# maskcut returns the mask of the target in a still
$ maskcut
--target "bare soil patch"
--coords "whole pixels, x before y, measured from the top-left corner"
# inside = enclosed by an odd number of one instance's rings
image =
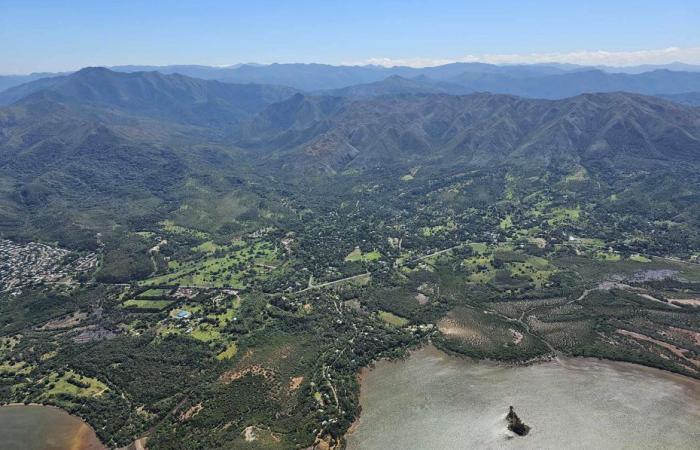
[[[183,413],[180,415],[179,419],[182,423],[183,422],[192,418],[193,417],[203,409],[203,406],[201,402],[191,407]]]
[[[72,314],[62,317],[50,320],[39,329],[44,330],[50,330],[66,328],[71,328],[77,326],[83,320],[87,317],[87,313],[76,312]]]
[[[689,350],[681,348],[669,343],[658,340],[646,335],[622,329],[617,329],[616,332],[622,335],[631,337],[638,340],[654,343],[668,350],[675,355],[689,362],[696,367],[700,367],[700,360],[688,357],[687,354]]]
[[[272,380],[274,377],[274,371],[271,369],[257,365],[253,365],[241,369],[228,371],[223,373],[218,379],[225,384],[228,384],[236,380],[240,379],[249,374],[261,376],[268,380]]]
[[[426,295],[422,293],[418,293],[415,297],[415,298],[418,302],[420,305],[424,305],[428,303],[429,299]]]
[[[689,305],[697,307],[700,307],[700,298],[688,298],[686,299],[669,299],[670,302],[675,304],[682,305]]]
[[[304,377],[302,376],[298,376],[296,377],[292,377],[289,384],[289,390],[292,391],[296,391],[304,381]]]

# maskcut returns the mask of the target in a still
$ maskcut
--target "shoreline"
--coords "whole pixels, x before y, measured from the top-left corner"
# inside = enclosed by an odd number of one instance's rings
[[[95,429],[82,417],[76,414],[74,414],[59,406],[50,404],[45,404],[33,402],[28,403],[16,402],[12,402],[8,403],[0,404],[0,408],[9,408],[30,407],[51,408],[57,410],[81,421],[92,433],[96,441],[101,445],[104,450],[107,450],[109,447],[103,443],[97,434]]]

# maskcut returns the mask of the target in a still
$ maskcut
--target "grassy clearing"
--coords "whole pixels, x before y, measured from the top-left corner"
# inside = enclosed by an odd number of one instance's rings
[[[237,308],[229,308],[225,313],[217,314],[208,314],[207,317],[217,320],[220,326],[223,326],[230,322],[236,316]]]
[[[211,254],[224,247],[217,244],[210,240],[202,243],[197,246],[190,249],[195,252]]]
[[[108,391],[108,387],[103,383],[95,378],[80,375],[72,371],[68,371],[60,375],[55,372],[50,374],[45,381],[49,387],[44,395],[48,397],[53,397],[65,394],[80,397],[94,397],[99,396]]]
[[[140,299],[151,299],[155,298],[157,299],[162,298],[170,294],[171,289],[152,288],[145,291],[136,296]]]
[[[193,338],[204,342],[208,342],[212,341],[217,340],[221,337],[220,331],[216,328],[210,324],[202,323],[193,328],[190,334]]]
[[[483,254],[487,251],[488,247],[486,243],[482,243],[474,242],[473,243],[469,243],[469,245],[475,253],[479,254]]]
[[[16,336],[10,336],[8,337],[0,337],[0,355],[4,354],[4,353],[12,350],[19,342],[20,338]]]
[[[215,357],[219,360],[224,360],[233,358],[236,355],[237,351],[237,345],[234,343],[230,343],[223,352],[220,353]]]
[[[345,262],[366,261],[375,261],[381,259],[381,253],[377,249],[367,253],[363,253],[358,246],[354,250],[345,257]]]
[[[547,284],[550,276],[555,272],[555,268],[544,258],[530,255],[514,250],[511,245],[503,244],[491,249],[485,245],[478,247],[479,253],[463,260],[461,265],[467,273],[467,281],[476,284],[491,284],[494,288],[502,290],[515,289],[530,287],[540,288]]]
[[[54,350],[45,353],[41,355],[40,359],[43,361],[45,361],[54,357],[58,355],[58,351]]]
[[[123,306],[127,308],[145,309],[162,310],[166,308],[174,302],[170,300],[151,300],[135,299],[131,299],[124,302]]]
[[[492,264],[492,260],[490,256],[477,256],[479,257],[474,257],[464,260],[463,266],[466,267],[469,273],[468,277],[468,281],[474,283],[487,283],[495,276],[496,270]]]
[[[572,221],[579,221],[581,212],[580,207],[575,208],[556,208],[551,211],[552,217],[547,221],[551,225],[555,225],[564,223]]]
[[[403,175],[401,178],[402,181],[409,181],[414,180],[415,176],[420,168],[421,167],[415,167],[411,169],[408,174]]]
[[[379,251],[375,250],[372,251],[367,253],[363,255],[363,259],[366,261],[375,261],[380,259],[381,255]]]
[[[354,247],[356,248],[345,257],[345,261],[350,262],[358,261],[362,259],[362,253],[359,247]]]
[[[511,276],[515,277],[517,276],[526,278],[530,283],[535,285],[536,288],[541,288],[548,282],[550,275],[555,272],[546,259],[538,257],[530,257],[523,262],[515,262],[509,265]]]
[[[385,311],[378,311],[378,317],[385,322],[390,325],[397,327],[402,327],[408,324],[409,321],[406,319],[389,312]]]
[[[572,173],[568,174],[565,178],[565,181],[568,182],[580,181],[584,181],[588,178],[588,174],[585,168],[581,167],[580,166],[577,170]]]
[[[588,248],[595,249],[600,249],[604,248],[605,244],[603,240],[602,239],[592,238],[577,238],[579,239],[575,242],[578,244]]]
[[[171,220],[166,220],[159,223],[162,230],[168,233],[180,235],[191,236],[202,240],[206,240],[209,237],[207,233],[197,230],[177,225]]]
[[[619,254],[611,252],[595,252],[595,257],[600,260],[609,261],[619,261],[621,260],[621,256]],[[640,262],[642,262],[635,259],[629,258],[634,261]]]
[[[630,256],[629,255],[629,259],[633,261],[645,263],[651,262],[651,259],[644,256],[637,254],[635,254]]]
[[[444,225],[438,225],[430,227],[425,227],[421,228],[421,233],[424,237],[428,237],[447,232],[456,230],[457,226],[451,219]]]
[[[245,245],[229,248],[230,253],[224,256],[202,258],[170,265],[172,272],[143,281],[142,285],[150,286],[167,285],[219,287],[244,288],[246,277],[264,278],[267,272],[271,270],[268,266],[273,266],[277,263],[276,256],[276,251],[270,242],[257,242],[251,245]]]
[[[13,364],[8,361],[0,364],[0,374],[11,375],[26,375],[30,373],[34,366],[28,364],[24,361],[20,361]]]
[[[506,230],[512,227],[513,226],[512,217],[509,213],[505,218],[501,220],[499,226],[501,230]]]

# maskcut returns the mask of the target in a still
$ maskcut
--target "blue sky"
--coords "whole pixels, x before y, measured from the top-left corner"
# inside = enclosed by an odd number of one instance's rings
[[[224,65],[242,62],[404,63],[422,65],[461,60],[508,62],[536,61],[556,59],[569,62],[602,62],[627,64],[673,60],[700,63],[700,0],[635,1],[621,0],[566,0],[412,1],[354,0],[274,1],[268,0],[246,1],[79,0],[63,1],[0,0],[0,73],[69,70],[91,65],[151,64],[193,64]]]

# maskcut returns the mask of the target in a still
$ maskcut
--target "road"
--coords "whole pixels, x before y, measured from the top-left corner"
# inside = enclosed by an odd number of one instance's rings
[[[314,289],[321,288],[333,285],[347,281],[363,277],[367,277],[371,275],[370,271],[365,273],[341,279],[310,286],[306,288],[296,292],[293,294],[298,294]]]

